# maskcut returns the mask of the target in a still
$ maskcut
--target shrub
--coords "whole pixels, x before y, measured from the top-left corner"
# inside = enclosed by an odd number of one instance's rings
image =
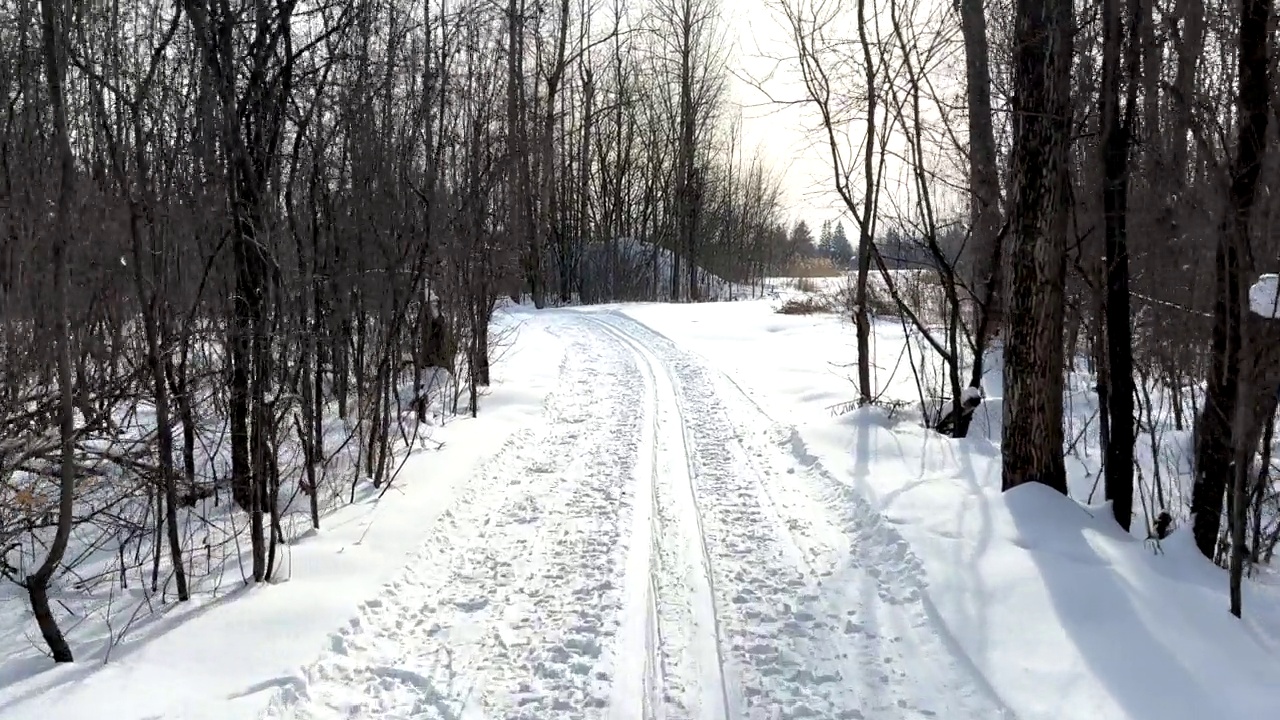
[[[824,298],[816,297],[790,298],[781,304],[776,311],[778,314],[791,315],[810,315],[814,314],[832,312],[832,307]]]

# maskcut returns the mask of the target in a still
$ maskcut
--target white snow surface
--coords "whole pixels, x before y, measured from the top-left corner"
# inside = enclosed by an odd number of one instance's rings
[[[1280,275],[1274,274],[1263,274],[1255,284],[1251,286],[1249,294],[1251,312],[1267,318],[1280,319]]]
[[[834,413],[852,397],[853,334],[834,316],[778,316],[769,301],[697,305],[634,305],[539,311],[513,308],[505,320],[521,327],[494,370],[497,384],[476,419],[451,424],[443,449],[414,456],[384,500],[339,511],[292,551],[291,580],[170,611],[137,638],[115,649],[109,661],[33,672],[33,642],[0,659],[0,720],[81,718],[440,719],[560,718],[757,720],[791,718],[1262,720],[1280,707],[1280,588],[1268,568],[1246,582],[1244,621],[1227,614],[1226,574],[1199,556],[1184,528],[1163,543],[1162,553],[1116,527],[1107,507],[1082,504],[1091,483],[1088,458],[1072,463],[1072,500],[1037,486],[1000,493],[998,362],[989,371],[972,439],[955,441],[921,429],[909,415],[870,408]],[[906,342],[896,323],[876,325],[876,384],[890,397],[910,399],[909,369],[892,370]],[[37,637],[25,617],[0,638]]]
[[[1134,535],[1125,535],[1110,517],[1110,506],[1084,504],[1096,482],[1097,447],[1068,457],[1070,499],[1033,484],[1002,494],[1000,473],[1001,365],[998,349],[987,357],[983,403],[976,411],[971,439],[952,440],[920,428],[917,417],[871,407],[840,414],[851,397],[855,339],[838,317],[770,315],[768,302],[710,305],[697,314],[662,305],[633,306],[626,312],[691,351],[748,391],[780,424],[793,426],[804,451],[857,496],[865,499],[908,542],[924,577],[921,599],[932,624],[960,660],[968,662],[1016,718],[1049,720],[1225,718],[1255,720],[1272,716],[1280,697],[1280,580],[1272,568],[1261,568],[1244,586],[1244,621],[1228,614],[1227,574],[1198,554],[1187,526],[1178,528],[1158,549],[1146,540],[1142,515],[1134,519]],[[898,324],[880,323],[873,340],[873,380],[889,399],[912,400],[915,392],[911,369],[895,363],[905,344]],[[1085,437],[1095,406],[1074,378],[1068,399],[1067,438]],[[1170,432],[1162,452],[1181,453],[1180,435]]]

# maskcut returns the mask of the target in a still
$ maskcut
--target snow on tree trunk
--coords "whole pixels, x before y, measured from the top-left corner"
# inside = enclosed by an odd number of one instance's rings
[[[1265,274],[1250,288],[1249,295],[1250,308],[1252,312],[1265,318],[1280,319],[1280,275],[1274,274]]]

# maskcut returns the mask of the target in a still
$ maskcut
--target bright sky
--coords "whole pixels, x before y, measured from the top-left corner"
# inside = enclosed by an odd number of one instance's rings
[[[770,56],[787,59],[793,54],[789,34],[773,0],[721,0],[728,41],[735,47],[730,62],[730,96],[743,106],[742,130],[747,154],[755,149],[783,177],[786,194],[787,214],[791,221],[804,218],[815,234],[824,220],[835,219],[844,213],[843,205],[833,188],[829,149],[816,133],[817,116],[806,108],[778,106],[744,78],[766,79],[762,86],[776,100],[798,100],[804,97],[803,87],[794,80],[794,64],[789,62],[780,67]]]

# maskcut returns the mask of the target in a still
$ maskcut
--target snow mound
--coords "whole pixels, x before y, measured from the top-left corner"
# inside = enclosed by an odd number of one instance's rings
[[[1266,318],[1280,319],[1280,275],[1274,274],[1263,274],[1259,279],[1250,289],[1249,295],[1251,312]]]
[[[681,298],[687,298],[689,278],[687,261],[670,250],[646,241],[624,237],[588,246],[582,259],[584,277],[581,298],[585,303],[636,300],[671,300],[673,293],[673,270],[679,271],[675,287]],[[698,290],[701,300],[730,300],[751,296],[751,288],[724,279],[700,267],[698,274]]]

